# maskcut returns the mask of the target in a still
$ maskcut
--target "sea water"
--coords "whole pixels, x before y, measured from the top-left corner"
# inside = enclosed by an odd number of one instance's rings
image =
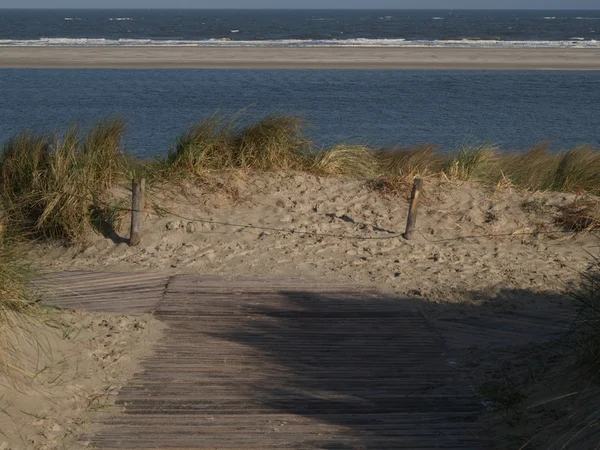
[[[24,46],[89,45],[106,46],[163,45],[224,46],[378,46],[539,47],[600,47],[600,10],[538,10],[534,11],[486,10],[140,10],[0,10],[0,45]]]
[[[62,130],[74,122],[85,128],[104,118],[123,117],[128,125],[125,143],[127,151],[142,156],[165,154],[176,138],[191,124],[216,112],[238,115],[240,121],[249,123],[276,113],[301,115],[307,123],[306,133],[314,140],[317,147],[341,142],[365,144],[380,147],[414,145],[432,143],[450,151],[465,140],[496,143],[506,150],[522,150],[548,139],[556,149],[587,143],[600,147],[600,72],[542,71],[411,71],[389,70],[0,70],[0,143],[19,132],[32,127],[40,131]]]
[[[101,119],[119,116],[127,120],[126,150],[141,156],[165,154],[176,139],[189,125],[217,111],[226,114],[237,114],[242,122],[252,122],[276,113],[300,115],[306,120],[308,133],[317,147],[346,142],[388,147],[432,143],[451,150],[466,140],[495,143],[508,150],[522,150],[548,139],[557,150],[587,143],[600,147],[600,71],[441,71],[407,70],[42,70],[0,69],[0,143],[26,128],[49,132],[76,123],[85,128]],[[415,46],[442,47],[599,47],[600,11],[335,11],[101,10],[0,10],[0,45],[5,46],[232,46],[333,46],[392,47]]]

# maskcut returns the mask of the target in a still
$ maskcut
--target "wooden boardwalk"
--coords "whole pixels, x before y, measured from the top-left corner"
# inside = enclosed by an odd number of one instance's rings
[[[98,273],[86,271],[71,271],[73,272],[53,273],[39,276],[34,282],[34,286],[43,292],[45,303],[67,309],[85,309],[89,311],[128,314],[150,313],[155,311],[164,294],[169,278],[165,275],[154,273]]]
[[[151,311],[170,327],[153,355],[143,362],[143,368],[120,393],[117,403],[123,406],[122,413],[101,423],[100,431],[86,438],[94,448],[131,449],[181,448],[246,449],[291,448],[354,449],[416,449],[435,448],[480,449],[489,447],[475,424],[482,407],[466,374],[451,366],[445,336],[453,347],[459,347],[470,325],[445,321],[438,330],[420,313],[417,301],[387,297],[375,292],[303,281],[180,275],[169,278],[158,275],[103,275],[80,272],[45,278],[37,284],[46,288],[55,286],[51,304],[117,312]],[[490,329],[506,339],[523,331],[516,326],[502,331],[502,318]],[[522,326],[532,329],[533,318],[525,318]]]

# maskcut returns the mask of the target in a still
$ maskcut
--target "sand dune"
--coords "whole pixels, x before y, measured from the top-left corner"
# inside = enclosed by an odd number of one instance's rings
[[[590,253],[597,254],[598,237],[592,234],[569,235],[555,222],[562,209],[579,197],[575,194],[522,192],[512,189],[426,178],[415,238],[408,241],[397,235],[405,229],[410,182],[403,186],[399,195],[386,195],[366,181],[297,174],[255,174],[224,177],[202,186],[172,187],[155,185],[149,190],[141,245],[130,248],[125,241],[130,223],[126,212],[116,235],[90,235],[88,246],[68,247],[56,244],[35,244],[29,256],[45,271],[85,269],[95,271],[145,271],[163,274],[188,273],[313,279],[376,289],[380,292],[418,300],[429,320],[472,318],[479,314],[516,314],[531,318],[571,310],[574,302],[562,293],[581,279],[579,273],[591,265]],[[29,423],[26,437],[34,448],[60,448],[61,442],[75,442],[87,419],[96,413],[81,402],[96,394],[109,406],[114,396],[101,389],[126,382],[140,352],[140,341],[151,346],[162,329],[153,319],[67,312],[63,319],[71,328],[84,331],[77,342],[59,342],[55,355],[76,355],[40,375],[39,385],[50,390],[52,395],[11,393],[11,405],[22,407],[38,402],[46,412],[35,420],[23,413],[16,414],[17,424]],[[477,343],[484,346],[468,358],[479,358],[476,366],[481,380],[495,371],[496,359],[482,340]],[[114,364],[94,347],[105,350],[108,346],[127,357]],[[73,382],[58,386],[52,384],[59,370],[77,375]],[[19,448],[19,436],[15,435],[0,443],[0,448]],[[521,358],[518,348],[501,350],[502,358]],[[69,395],[72,383],[83,386],[84,395]],[[114,193],[126,201],[130,194],[125,188]],[[142,323],[152,333],[140,332],[136,322]],[[0,421],[0,426],[12,427],[14,422]],[[92,377],[93,372],[107,380],[100,382]],[[506,433],[500,424],[498,437]],[[51,336],[52,330],[41,331]]]
[[[425,181],[425,199],[420,211],[415,239],[407,241],[395,235],[404,231],[410,186],[406,186],[404,195],[386,198],[366,181],[316,177],[304,174],[290,175],[258,175],[224,180],[225,187],[219,189],[195,188],[187,195],[163,187],[150,190],[151,202],[182,216],[147,214],[143,237],[140,247],[129,247],[99,235],[91,236],[91,246],[85,249],[43,246],[37,248],[36,258],[57,269],[101,268],[105,270],[153,270],[233,275],[246,274],[318,277],[376,286],[403,295],[416,295],[432,301],[453,302],[479,298],[498,298],[499,304],[511,308],[528,301],[510,293],[523,289],[538,291],[563,291],[569,281],[578,280],[578,270],[584,270],[589,263],[589,253],[599,242],[591,235],[571,236],[553,222],[561,207],[577,198],[574,194],[526,194],[511,189],[501,191],[468,183],[452,183],[436,180]],[[126,215],[119,235],[128,237],[128,219]],[[250,224],[260,228],[243,227]]]

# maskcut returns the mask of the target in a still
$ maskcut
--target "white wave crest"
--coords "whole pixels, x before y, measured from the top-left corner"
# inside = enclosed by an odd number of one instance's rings
[[[600,17],[575,17],[576,20],[600,20]]]
[[[119,17],[117,18],[109,18],[110,21],[133,21],[134,19],[135,18],[125,17]]]
[[[596,40],[582,40],[578,38],[559,41],[512,41],[471,39],[441,40],[372,39],[361,38],[349,39],[307,40],[296,39],[251,41],[247,40],[236,40],[224,37],[205,40],[164,40],[142,39],[124,39],[112,40],[108,39],[70,38],[41,38],[37,40],[0,40],[0,46],[23,47],[152,47],[179,46],[210,47],[341,47],[404,48],[408,47],[427,48],[442,48],[446,47],[457,48],[592,48],[596,49],[600,48],[600,42]]]

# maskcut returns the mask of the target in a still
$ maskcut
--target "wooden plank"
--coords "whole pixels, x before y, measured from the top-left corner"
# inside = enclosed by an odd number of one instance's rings
[[[448,364],[450,347],[463,348],[477,342],[504,345],[544,339],[561,329],[559,321],[569,317],[569,310],[554,318],[532,313],[481,312],[478,316],[434,321],[432,326],[419,310],[414,300],[387,297],[371,290],[311,281],[187,274],[171,277],[161,274],[140,273],[102,274],[79,271],[52,275],[36,281],[38,287],[52,292],[51,304],[121,313],[150,312],[168,325],[166,334],[143,364],[143,368],[119,394],[117,402],[124,409],[115,417],[98,419],[98,432],[82,438],[96,448],[114,449],[159,448],[374,448],[381,449],[424,448],[483,449],[488,443],[475,424],[482,408],[465,373]]]
[[[408,240],[412,239],[412,237],[416,224],[417,215],[418,209],[421,193],[423,181],[419,178],[414,180],[411,196],[409,208],[409,212],[407,218],[407,223],[405,231],[403,237]]]
[[[44,274],[33,280],[32,284],[44,297],[44,303],[51,306],[69,309],[85,309],[91,311],[130,314],[136,314],[153,312],[163,296],[169,277],[163,274],[151,273],[98,273],[81,271],[50,274]]]
[[[316,284],[287,285],[285,281],[246,279],[230,283],[212,276],[207,283],[201,277],[186,275],[173,277],[154,316],[170,325],[164,338],[144,364],[144,369],[119,394],[118,403],[124,407],[123,413],[107,422],[97,434],[88,437],[95,448],[321,448],[340,445],[346,448],[481,448],[483,442],[474,423],[481,408],[469,386],[447,365],[444,344],[422,315],[410,303],[355,291],[345,286],[321,292]]]

